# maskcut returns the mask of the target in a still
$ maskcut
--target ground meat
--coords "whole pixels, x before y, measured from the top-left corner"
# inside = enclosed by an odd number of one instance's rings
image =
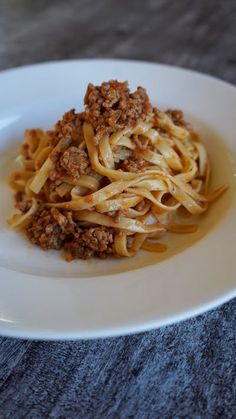
[[[71,146],[64,152],[60,159],[60,163],[62,167],[66,170],[67,174],[72,177],[77,178],[81,175],[82,175],[86,174],[86,170],[90,164],[88,156],[88,153],[84,150],[74,146]]]
[[[113,229],[102,226],[97,227],[85,228],[75,235],[73,239],[65,244],[66,256],[67,260],[71,260],[76,258],[87,259],[95,255],[102,258],[109,254],[114,253],[113,245],[114,239],[114,233]]]
[[[65,170],[59,163],[59,159],[57,163],[56,163],[54,168],[50,171],[49,176],[49,180],[52,181],[50,190],[51,189],[55,189],[55,182],[57,182],[62,183],[65,178],[67,174]]]
[[[122,162],[119,168],[120,169],[126,172],[133,172],[137,173],[141,171],[142,172],[147,169],[147,168],[149,165],[149,163],[145,160],[137,156],[133,156],[127,159]]]
[[[53,181],[62,180],[66,177],[76,178],[81,174],[85,174],[85,169],[89,166],[89,161],[87,152],[80,148],[80,144],[84,139],[82,131],[82,124],[84,120],[82,114],[76,114],[74,110],[71,110],[64,115],[62,120],[57,123],[54,130],[48,132],[50,142],[54,148],[50,156],[55,166],[48,177]]]
[[[77,258],[87,259],[94,255],[102,258],[109,254],[114,253],[113,245],[114,241],[114,229],[101,226],[95,227],[81,227],[73,219],[72,212],[59,210],[55,208],[41,208],[35,214],[26,230],[26,234],[30,241],[44,249],[60,249],[64,247],[66,254],[67,260],[71,260]]]
[[[51,143],[54,148],[61,139],[70,139],[71,142],[77,143],[82,141],[83,139],[82,125],[84,120],[83,113],[77,114],[73,108],[63,115],[62,120],[59,120],[55,126],[55,129],[51,131],[48,131],[49,138]]]
[[[59,181],[59,180],[63,181],[68,176],[73,182],[77,179],[82,175],[86,174],[90,166],[90,163],[87,151],[75,146],[71,146],[61,153],[57,152],[57,158],[55,162],[55,168],[51,171],[49,176],[50,180],[55,181]]]
[[[87,168],[89,165],[89,160],[87,152],[80,148],[80,144],[84,139],[82,129],[82,125],[84,121],[83,114],[76,114],[74,108],[68,112],[64,114],[63,118],[56,124],[54,130],[48,132],[50,142],[54,148],[50,156],[55,165],[49,176],[50,180],[54,181],[59,180],[63,180],[65,177],[76,178],[85,173]]]
[[[184,116],[182,111],[181,110],[173,109],[168,109],[166,112],[171,118],[174,124],[180,126],[186,126],[186,122],[184,120]]]
[[[63,213],[56,208],[51,208],[51,213],[53,217],[58,224],[61,228],[64,234],[65,233],[66,235],[75,234],[77,231],[77,225],[73,220],[71,211],[66,211]]]
[[[63,214],[55,208],[46,208],[44,209],[40,208],[33,217],[32,220],[26,230],[27,236],[31,242],[38,245],[44,249],[61,249],[66,239],[75,233],[75,223],[73,223],[70,217],[70,213],[65,212],[65,214]]]
[[[100,138],[106,134],[110,134],[125,127],[133,127],[140,121],[145,119],[148,113],[150,113],[152,109],[147,93],[142,87],[138,87],[134,93],[130,93],[127,82],[122,83],[112,79],[111,81],[102,83],[102,86],[94,86],[91,82],[88,86],[84,101],[86,107],[84,116],[86,120],[92,124],[96,132],[96,138],[99,142]]]

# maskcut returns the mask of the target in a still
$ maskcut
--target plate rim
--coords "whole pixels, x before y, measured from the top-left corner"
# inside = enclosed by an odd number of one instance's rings
[[[8,73],[13,72],[23,71],[28,69],[32,69],[36,67],[50,66],[64,64],[71,64],[81,62],[112,62],[134,64],[143,64],[164,67],[178,71],[182,71],[199,76],[213,80],[223,84],[226,86],[236,89],[236,85],[231,82],[205,72],[182,66],[172,64],[168,64],[163,62],[158,62],[146,60],[136,59],[122,58],[94,57],[90,58],[76,58],[60,60],[53,60],[38,62],[30,64],[21,65],[0,70],[0,76]]]
[[[36,331],[32,331],[29,327],[28,329],[24,327],[15,329],[7,328],[0,330],[0,336],[8,338],[12,338],[45,341],[62,341],[85,340],[90,340],[121,337],[148,332],[181,323],[192,319],[201,315],[206,314],[210,311],[220,307],[226,303],[232,302],[236,297],[236,289],[226,294],[200,306],[186,312],[186,311],[178,315],[172,315],[164,320],[156,320],[136,325],[129,326],[129,325],[106,329],[102,328],[87,332],[82,332],[77,330],[73,330],[66,332],[55,332],[45,329],[39,329]],[[0,327],[2,323],[0,320]]]

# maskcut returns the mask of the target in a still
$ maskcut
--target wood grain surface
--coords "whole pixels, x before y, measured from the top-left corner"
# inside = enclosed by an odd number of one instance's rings
[[[217,309],[191,320],[151,332],[127,337],[77,342],[39,342],[4,338],[0,338],[0,418],[160,418],[234,418],[236,409],[235,402],[236,375],[235,364],[235,310],[236,304],[234,300]],[[37,62],[85,57],[116,57],[147,60],[187,67],[217,76],[232,83],[236,83],[236,0],[207,0],[78,0],[0,0],[0,70]]]
[[[236,81],[235,65],[236,61],[236,4],[234,0],[229,1],[215,0],[150,0],[146,1],[140,0],[78,0],[40,0],[36,1],[28,0],[0,0],[0,65],[1,69],[37,62],[70,58],[91,57],[118,57],[148,60],[167,63],[191,68],[210,73],[232,82]]]

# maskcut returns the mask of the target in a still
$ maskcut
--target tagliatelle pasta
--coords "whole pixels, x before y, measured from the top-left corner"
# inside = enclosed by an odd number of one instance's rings
[[[192,127],[184,121],[182,112],[175,110],[162,111],[152,107],[144,89],[139,87],[134,93],[130,93],[127,83],[111,81],[98,86],[89,85],[85,97],[85,112],[78,114],[73,110],[66,113],[52,131],[46,132],[39,129],[27,129],[17,162],[23,167],[11,175],[10,184],[16,193],[16,206],[20,212],[12,216],[8,223],[14,228],[23,229],[30,240],[44,249],[64,249],[67,260],[94,256],[104,257],[108,255],[131,257],[141,249],[162,253],[167,246],[161,243],[161,237],[167,232],[188,234],[196,231],[197,225],[183,223],[180,214],[182,209],[192,215],[200,215],[208,209],[209,203],[218,198],[226,189],[225,185],[210,193],[208,191],[210,172],[210,165],[205,147]]]

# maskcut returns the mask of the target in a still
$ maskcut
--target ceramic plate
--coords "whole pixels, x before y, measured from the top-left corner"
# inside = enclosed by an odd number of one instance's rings
[[[29,66],[0,73],[0,275],[0,331],[3,335],[49,339],[90,338],[124,334],[141,331],[169,324],[200,313],[232,298],[236,295],[235,252],[236,235],[235,164],[236,142],[235,114],[236,104],[236,88],[229,84],[195,72],[163,65],[121,60],[78,60]],[[84,92],[89,81],[98,84],[108,79],[128,80],[132,89],[139,85],[144,86],[149,93],[152,103],[163,109],[170,108],[180,108],[199,131],[209,152],[213,174],[213,186],[228,183],[229,189],[200,220],[198,233],[167,237],[169,249],[165,254],[156,254],[143,251],[133,258],[65,262],[59,252],[53,251],[45,252],[29,243],[22,235],[8,229],[6,221],[13,208],[12,194],[7,183],[7,178],[13,167],[14,160],[25,128],[34,127],[51,128],[64,112],[72,108],[82,109]]]

